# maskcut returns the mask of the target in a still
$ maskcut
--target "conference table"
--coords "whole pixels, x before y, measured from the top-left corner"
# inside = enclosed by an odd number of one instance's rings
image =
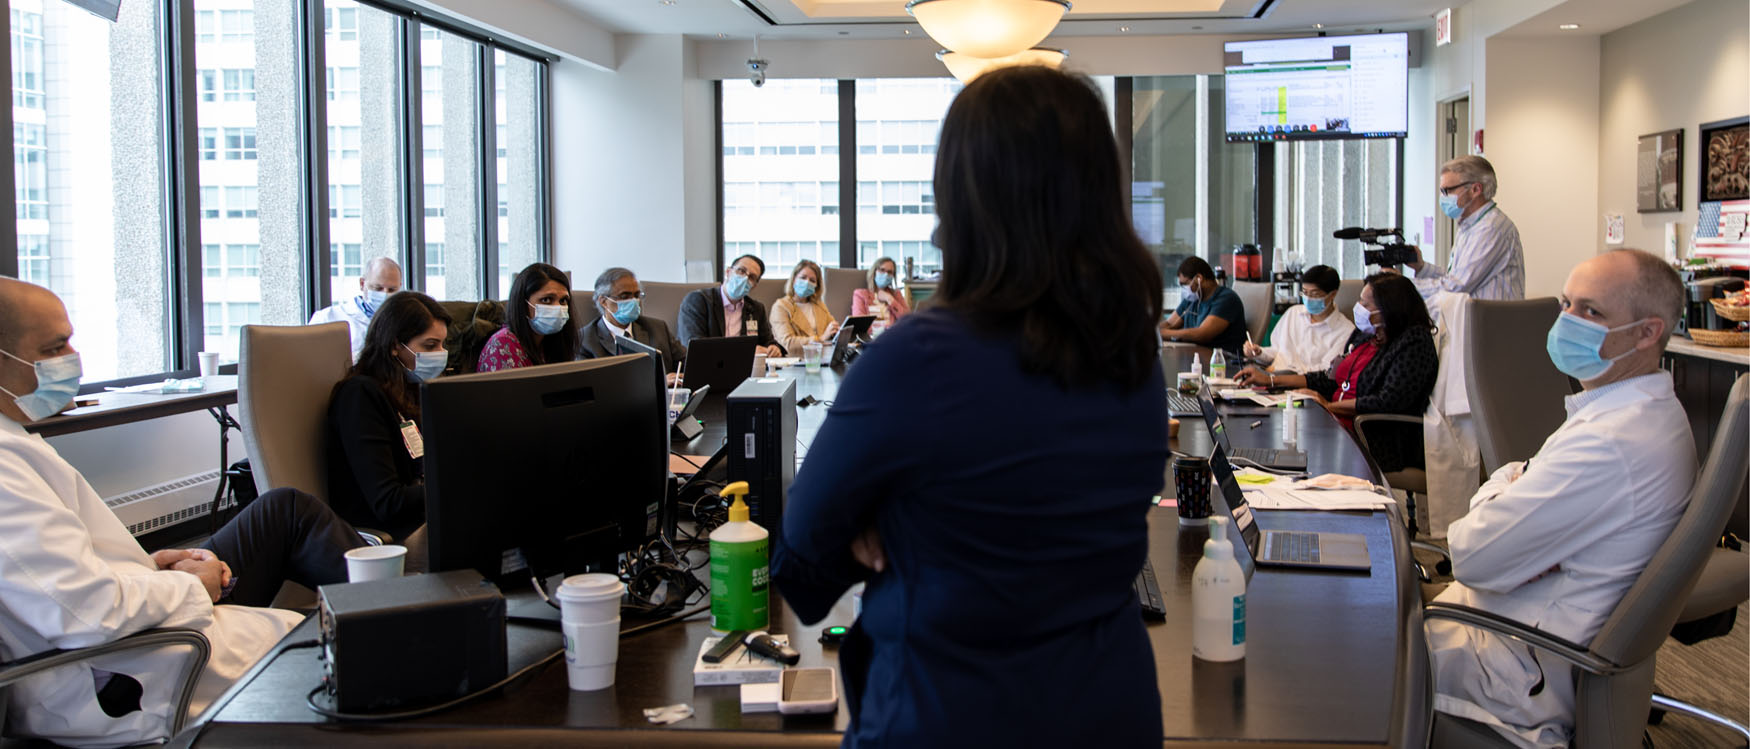
[[[1153,507],[1149,514],[1150,557],[1167,610],[1166,621],[1148,623],[1162,702],[1162,742],[1174,745],[1368,747],[1419,744],[1417,715],[1425,715],[1426,654],[1421,641],[1420,593],[1410,567],[1408,540],[1399,512],[1255,512],[1262,528],[1358,533],[1366,537],[1373,568],[1364,573],[1258,568],[1248,589],[1247,656],[1236,663],[1202,663],[1191,656],[1191,574],[1207,535],[1207,526],[1182,526],[1173,507]],[[709,746],[837,746],[850,717],[842,701],[836,715],[741,714],[736,686],[693,687],[692,665],[710,626],[699,617],[622,638],[615,687],[597,692],[571,692],[562,660],[542,666],[504,690],[436,715],[389,723],[338,723],[308,710],[304,697],[323,675],[316,649],[286,647],[317,636],[313,618],[303,624],[171,744],[179,746],[248,747],[316,743],[332,746],[438,745]],[[1339,473],[1379,480],[1378,471],[1343,428],[1319,408],[1300,415],[1298,446],[1308,453],[1310,473]],[[788,634],[804,666],[836,666],[836,651],[816,640],[824,627],[854,622],[848,594],[822,622],[804,626],[774,591],[771,631]],[[511,670],[537,662],[563,645],[557,631],[512,623],[508,628]],[[1235,446],[1281,447],[1279,414],[1225,405],[1235,423],[1267,422],[1256,428],[1229,428]],[[810,374],[799,367],[772,375],[796,380],[798,395],[830,402],[843,372],[826,369]],[[724,440],[723,403],[706,402],[699,408],[707,433],[674,449],[704,455]],[[1184,418],[1173,450],[1206,457],[1212,444],[1200,417]],[[642,710],[677,703],[691,704],[693,717],[663,726],[649,724]],[[798,440],[806,445],[824,420],[829,404],[798,407]],[[1169,345],[1161,354],[1170,381],[1202,349]],[[1171,497],[1170,465],[1163,479],[1163,496]],[[1098,744],[1099,726],[1088,726],[1090,743]],[[515,593],[512,608],[531,594]]]

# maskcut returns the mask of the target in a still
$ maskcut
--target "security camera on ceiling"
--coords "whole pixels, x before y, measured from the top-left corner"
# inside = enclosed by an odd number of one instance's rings
[[[765,71],[769,64],[767,60],[760,58],[751,58],[746,61],[749,73],[749,79],[755,87],[762,87],[766,79],[766,75]]]

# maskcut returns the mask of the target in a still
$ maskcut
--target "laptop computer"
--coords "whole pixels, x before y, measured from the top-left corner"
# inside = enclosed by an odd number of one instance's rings
[[[850,356],[850,348],[853,343],[867,340],[867,334],[876,319],[874,315],[847,317],[835,335],[830,359],[827,365],[835,367],[848,363]]]
[[[1206,380],[1199,393],[1199,405],[1214,443],[1221,447],[1227,455],[1267,468],[1304,471],[1308,466],[1306,453],[1293,449],[1261,448],[1236,448],[1232,445],[1223,420],[1216,408]]]
[[[1260,530],[1220,443],[1213,447],[1210,463],[1212,473],[1220,488],[1215,509],[1218,513],[1224,509],[1232,515],[1233,522],[1228,524],[1230,537],[1236,548],[1236,558],[1239,558],[1249,579],[1252,571],[1248,561],[1258,565],[1339,570],[1370,571],[1371,562],[1365,537],[1355,534]],[[1237,549],[1245,548],[1245,557],[1237,557]]]
[[[758,339],[755,335],[711,338],[695,338],[688,347],[684,371],[683,387],[696,391],[708,385],[719,392],[731,392],[744,380],[748,378],[752,369]]]

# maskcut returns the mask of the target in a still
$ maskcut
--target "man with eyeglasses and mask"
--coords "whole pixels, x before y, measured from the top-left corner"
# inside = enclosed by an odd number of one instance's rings
[[[775,341],[765,305],[749,296],[764,274],[764,262],[752,255],[741,255],[725,268],[723,283],[713,288],[694,291],[684,298],[679,310],[679,336],[682,344],[690,346],[694,338],[750,335],[758,338],[756,353],[772,357],[785,356],[784,349]]]
[[[1415,273],[1414,279],[1424,298],[1431,298],[1442,291],[1464,293],[1476,299],[1495,300],[1520,300],[1524,298],[1524,266],[1523,247],[1516,226],[1494,202],[1497,184],[1495,170],[1482,156],[1466,155],[1443,164],[1439,177],[1440,212],[1456,222],[1456,233],[1448,266],[1444,268],[1426,262],[1419,257],[1408,265]]]
[[[676,371],[686,356],[686,348],[671,333],[667,322],[645,314],[641,306],[644,294],[634,273],[627,268],[615,267],[605,271],[596,278],[594,286],[594,302],[599,313],[597,320],[580,330],[579,358],[607,357],[615,355],[614,338],[623,337],[653,347],[661,353],[670,385],[677,385]]]
[[[1558,369],[1581,382],[1582,392],[1566,397],[1567,418],[1531,459],[1501,466],[1471,499],[1469,512],[1447,528],[1455,582],[1434,599],[1472,607],[1528,624],[1573,643],[1589,643],[1682,516],[1697,470],[1696,452],[1685,410],[1674,395],[1672,376],[1658,366],[1683,304],[1684,289],[1676,273],[1659,257],[1637,250],[1617,250],[1592,258],[1571,271],[1561,294],[1562,311],[1547,335],[1546,351]],[[1429,620],[1425,627],[1434,664],[1437,710],[1484,723],[1520,747],[1565,746],[1573,739],[1574,676],[1567,663],[1519,643],[1453,621]]]
[[[367,262],[359,282],[360,293],[354,297],[337,303],[317,311],[310,320],[311,325],[340,321],[348,323],[350,329],[352,357],[356,361],[363,347],[370,320],[389,296],[403,289],[403,276],[401,267],[394,261],[386,257],[376,257]]]
[[[305,616],[295,612],[266,608],[286,579],[312,587],[346,581],[345,550],[365,545],[355,530],[315,497],[289,489],[272,490],[258,497],[198,548],[146,552],[79,472],[27,426],[65,410],[80,387],[82,367],[65,307],[49,289],[0,277],[0,661],[9,662],[49,650],[87,648],[153,628],[190,628],[206,636],[212,651],[196,685],[190,715],[199,713],[262,657]],[[166,739],[178,704],[177,689],[189,655],[185,648],[169,647],[111,654],[28,677],[6,690],[8,735],[42,738],[72,747],[129,745]]]

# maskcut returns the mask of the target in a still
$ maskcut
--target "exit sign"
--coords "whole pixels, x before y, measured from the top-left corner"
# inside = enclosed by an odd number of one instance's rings
[[[1437,46],[1443,46],[1452,43],[1451,9],[1447,8],[1438,12],[1435,16],[1435,33]]]

